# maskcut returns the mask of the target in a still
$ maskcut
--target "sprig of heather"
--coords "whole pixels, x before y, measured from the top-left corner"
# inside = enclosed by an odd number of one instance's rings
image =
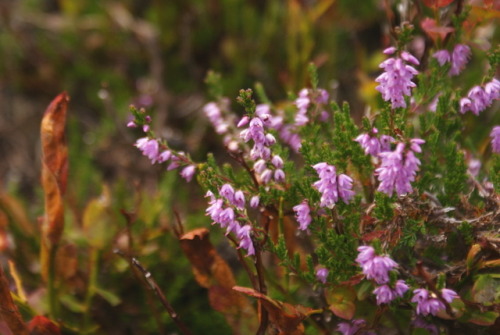
[[[411,139],[409,149],[406,144],[401,142],[396,145],[396,149],[393,151],[379,153],[379,157],[381,158],[381,166],[375,170],[377,176],[380,184],[377,190],[391,196],[395,192],[400,196],[409,193],[413,191],[411,184],[415,179],[416,174],[419,169],[420,161],[414,154],[422,152],[420,145],[426,142],[421,139]]]
[[[474,86],[468,93],[466,97],[460,99],[460,113],[464,114],[468,111],[471,111],[473,114],[478,115],[487,108],[492,105],[492,103],[500,98],[500,81],[495,78],[493,80],[484,85],[484,87],[480,86]]]
[[[246,143],[253,141],[253,146],[249,154],[249,158],[254,161],[253,170],[257,175],[260,182],[267,185],[271,180],[280,183],[284,182],[286,177],[283,169],[284,163],[282,158],[278,155],[273,155],[271,148],[276,142],[274,135],[266,131],[266,128],[271,125],[273,119],[271,115],[266,113],[269,110],[263,106],[261,108],[253,110],[241,119],[237,126],[240,127],[249,126],[240,132],[240,138]]]
[[[392,108],[406,107],[405,96],[411,96],[411,89],[417,86],[412,80],[414,76],[418,74],[418,71],[408,63],[419,66],[419,61],[412,55],[408,52],[404,51],[399,55],[389,58],[380,64],[380,68],[384,69],[383,73],[374,80],[380,84],[375,88],[382,94],[382,98],[386,101],[391,101]],[[389,55],[396,53],[397,49],[393,47],[391,47],[384,50],[384,54]]]
[[[304,231],[308,229],[309,226],[312,221],[312,218],[310,214],[310,208],[307,200],[303,200],[300,204],[293,207],[293,209],[296,214],[296,218],[299,224],[299,229]]]
[[[251,237],[252,227],[248,224],[242,225],[238,222],[238,218],[246,219],[245,208],[245,197],[242,191],[240,190],[235,191],[230,184],[224,184],[219,190],[219,199],[210,191],[206,192],[206,197],[210,198],[209,203],[208,201],[209,206],[206,210],[206,215],[210,216],[213,221],[212,224],[219,224],[221,227],[226,229],[226,234],[234,233],[239,240],[239,248],[242,248],[246,250],[248,255],[255,255],[255,249]]]
[[[138,110],[134,107],[131,107],[131,111],[134,117],[134,119],[127,124],[128,127],[133,128],[141,127],[146,136],[138,139],[134,144],[151,162],[151,164],[170,162],[166,169],[169,170],[182,168],[180,175],[188,182],[190,182],[195,174],[196,170],[196,165],[184,152],[172,150],[167,144],[166,141],[156,138],[153,132],[150,128],[150,124],[152,120],[150,116],[146,114],[145,109]]]
[[[313,187],[317,189],[321,194],[320,207],[333,208],[340,198],[344,203],[348,204],[351,199],[355,194],[352,190],[353,179],[344,174],[337,175],[335,166],[323,162],[313,165],[313,168],[317,171],[320,180],[313,183]]]
[[[471,56],[471,52],[470,48],[466,45],[462,44],[457,44],[451,53],[447,50],[443,49],[436,52],[431,56],[438,61],[440,66],[444,66],[447,63],[451,63],[450,71],[449,72],[449,76],[456,76],[461,73],[467,64]]]

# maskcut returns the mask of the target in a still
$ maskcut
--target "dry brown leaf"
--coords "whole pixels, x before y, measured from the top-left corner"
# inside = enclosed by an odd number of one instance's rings
[[[191,263],[196,280],[200,285],[208,289],[209,299],[211,306],[216,310],[224,314],[228,323],[232,328],[234,334],[251,332],[255,332],[256,326],[256,314],[255,310],[248,300],[244,297],[232,290],[236,283],[232,272],[225,260],[221,258],[214,248],[209,239],[209,232],[205,227],[188,232],[180,237],[180,243],[184,252]]]
[[[13,300],[11,294],[9,287],[10,286],[2,267],[0,265],[0,309],[1,319],[3,319],[10,329],[13,334],[20,335],[28,335],[29,333],[27,328],[18,309]]]
[[[304,334],[304,328],[302,321],[314,312],[313,309],[299,305],[293,305],[272,299],[266,295],[259,292],[253,289],[245,287],[235,286],[233,290],[256,298],[260,300],[263,306],[268,312],[270,322],[274,324],[275,327],[279,329],[280,333],[278,334],[287,335],[300,335]]]
[[[35,316],[29,323],[28,328],[29,326],[30,335],[60,335],[61,333],[59,327],[53,322],[49,319],[43,316]]]
[[[69,97],[64,91],[56,97],[47,108],[41,123],[42,165],[42,184],[45,196],[45,214],[44,221],[42,225],[42,235],[46,242],[55,245],[59,242],[64,226],[64,210],[62,197],[65,192],[68,172],[68,155],[65,137],[66,114]]]

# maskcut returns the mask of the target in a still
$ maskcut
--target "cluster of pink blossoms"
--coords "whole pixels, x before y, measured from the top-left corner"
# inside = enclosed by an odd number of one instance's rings
[[[465,67],[469,60],[471,55],[471,50],[467,45],[461,44],[456,44],[451,54],[448,50],[440,50],[433,54],[433,57],[437,59],[438,63],[442,66],[447,63],[451,61],[451,67],[449,73],[450,76],[455,76],[459,74]]]
[[[170,160],[170,164],[168,165],[167,170],[172,170],[182,166],[183,168],[179,174],[187,181],[190,182],[195,174],[196,166],[187,158],[183,152],[179,152],[175,154],[170,150],[162,148],[158,140],[159,139],[151,138],[147,136],[138,139],[134,145],[150,160],[152,164],[163,163]],[[145,118],[146,123],[143,126],[143,131],[147,133],[150,129],[149,123],[151,122],[151,118],[147,115]],[[138,126],[134,121],[130,121],[127,125],[127,127],[134,128]]]
[[[249,124],[249,127],[241,131],[240,136],[244,142],[248,142],[253,139],[254,145],[250,152],[250,158],[255,161],[253,168],[262,183],[267,184],[273,179],[277,182],[285,182],[285,174],[282,168],[284,164],[282,158],[277,155],[272,156],[272,153],[270,147],[276,143],[275,137],[270,133],[265,133],[265,125],[270,123],[272,119],[269,114],[261,113],[260,115],[256,113],[256,117],[250,118],[247,116],[243,117],[238,124],[238,128]]]
[[[500,126],[495,126],[492,130],[490,134],[491,139],[492,139],[491,143],[492,147],[492,151],[495,153],[500,153]]]
[[[378,306],[379,305],[385,303],[389,303],[398,297],[402,297],[409,288],[403,280],[397,280],[392,287],[388,284],[390,280],[389,276],[389,272],[399,265],[388,256],[379,256],[375,254],[375,250],[370,246],[362,246],[358,248],[359,254],[355,261],[361,266],[361,268],[367,279],[373,279],[379,286],[373,292],[376,296]]]
[[[477,116],[481,112],[487,108],[496,100],[500,99],[500,81],[495,78],[493,80],[484,85],[484,88],[480,86],[475,86],[471,88],[466,97],[462,98],[460,101],[460,112],[463,114],[470,111]]]
[[[302,126],[308,123],[310,119],[308,115],[308,111],[312,103],[320,106],[328,104],[329,95],[327,91],[323,89],[312,90],[304,88],[299,93],[299,97],[295,100],[295,104],[298,109],[297,113],[295,117],[295,126]],[[319,115],[319,121],[325,122],[328,118],[328,113],[322,109]]]
[[[416,302],[417,306],[416,310],[417,314],[423,315],[425,316],[430,314],[435,316],[440,310],[444,310],[446,308],[443,302],[433,293],[425,289],[417,289],[413,291],[414,295],[411,302]],[[459,296],[454,290],[443,288],[441,291],[441,298],[450,303]]]
[[[375,170],[376,173],[380,182],[378,189],[379,191],[391,196],[395,190],[398,195],[401,195],[412,192],[411,182],[415,180],[416,173],[419,169],[420,161],[414,154],[416,152],[420,153],[421,151],[420,145],[426,142],[421,139],[412,139],[410,142],[410,148],[405,150],[406,145],[403,143],[397,143],[395,151],[383,152],[379,153],[379,157],[381,158],[381,166]]]
[[[386,60],[380,64],[380,68],[384,68],[384,72],[374,80],[380,84],[376,88],[382,95],[382,96],[385,101],[391,100],[392,108],[406,107],[404,96],[410,96],[412,87],[413,89],[417,85],[411,79],[419,72],[412,66],[407,64],[419,65],[419,61],[414,56],[404,50],[399,57],[393,57]],[[391,55],[396,52],[396,48],[391,47],[384,50],[384,54]]]
[[[313,167],[317,172],[320,179],[313,183],[313,187],[322,193],[320,205],[322,207],[333,208],[340,198],[347,204],[354,195],[355,194],[352,190],[353,179],[344,174],[337,175],[335,166],[323,162],[313,165]]]
[[[293,211],[294,210],[296,214],[296,218],[299,223],[299,229],[304,231],[307,230],[312,220],[312,218],[310,214],[310,208],[308,204],[307,200],[303,200],[300,204],[293,207]]]
[[[214,194],[210,191],[207,192],[206,197],[210,197],[209,206],[206,211],[213,221],[213,224],[218,223],[221,227],[226,229],[226,235],[233,232],[240,241],[239,248],[245,249],[248,255],[255,255],[255,250],[251,238],[251,227],[249,224],[242,226],[237,222],[237,213],[241,214],[241,212],[245,207],[245,198],[243,192],[239,190],[235,191],[232,186],[228,184],[224,184],[219,190],[219,195],[223,198],[216,198]]]
[[[371,132],[359,135],[355,140],[361,145],[365,152],[365,154],[369,154],[374,157],[378,157],[379,153],[384,152],[390,151],[390,147],[391,143],[395,141],[393,137],[386,135],[377,136],[378,132],[378,129],[374,127]]]

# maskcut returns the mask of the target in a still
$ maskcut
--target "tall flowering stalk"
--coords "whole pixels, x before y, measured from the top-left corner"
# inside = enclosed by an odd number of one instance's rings
[[[419,169],[420,161],[414,154],[422,152],[420,145],[426,142],[421,139],[412,139],[410,142],[409,148],[403,143],[398,143],[395,150],[390,152],[383,152],[378,154],[381,159],[381,166],[375,170],[380,182],[378,190],[390,196],[395,192],[400,196],[412,192],[412,188],[411,184],[415,179],[416,174]]]
[[[375,88],[382,94],[382,98],[386,101],[390,101],[393,108],[406,107],[405,96],[410,96],[412,87],[413,88],[417,86],[412,80],[414,76],[418,74],[418,71],[411,65],[419,65],[419,61],[414,56],[404,50],[400,55],[389,58],[380,64],[380,68],[384,69],[384,72],[374,80],[380,84]],[[384,54],[391,55],[396,53],[396,48],[391,47],[384,50]]]

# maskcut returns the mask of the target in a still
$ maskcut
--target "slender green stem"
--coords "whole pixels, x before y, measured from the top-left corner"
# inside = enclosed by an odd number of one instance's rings
[[[88,285],[85,299],[84,304],[85,307],[83,319],[83,334],[89,334],[90,328],[90,323],[91,315],[90,315],[92,299],[95,294],[97,282],[97,278],[99,257],[99,250],[93,247],[90,252],[90,262],[89,266],[90,270],[89,277],[89,281]]]
[[[49,252],[49,258],[48,263],[49,261],[48,267],[49,265],[48,274],[48,285],[49,311],[50,315],[52,319],[57,319],[59,315],[58,295],[56,281],[56,258],[58,246],[56,245],[51,245]]]

